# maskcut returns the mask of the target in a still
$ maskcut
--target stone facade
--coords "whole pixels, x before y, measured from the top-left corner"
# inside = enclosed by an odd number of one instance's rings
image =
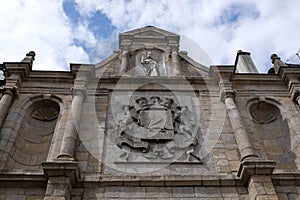
[[[300,128],[300,65],[284,64],[276,54],[271,55],[274,68],[267,74],[259,74],[248,52],[238,51],[235,64],[231,66],[218,65],[207,68],[188,57],[187,53],[179,51],[179,36],[152,26],[142,28],[119,34],[119,49],[115,50],[111,56],[97,64],[71,64],[69,72],[39,71],[32,70],[35,53],[30,51],[21,62],[3,62],[0,69],[6,69],[5,85],[1,86],[0,115],[0,199],[42,199],[46,200],[57,199],[202,199],[300,199],[300,158],[299,154]]]

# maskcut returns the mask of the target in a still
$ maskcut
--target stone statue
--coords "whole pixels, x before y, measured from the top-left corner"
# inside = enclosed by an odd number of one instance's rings
[[[5,68],[0,68],[0,86],[4,86],[6,83],[6,77]]]
[[[0,80],[5,80],[5,76],[4,71],[0,69]]]
[[[160,76],[159,72],[158,65],[157,61],[154,60],[152,56],[152,53],[150,52],[143,52],[141,59],[141,63],[142,65],[146,76]]]

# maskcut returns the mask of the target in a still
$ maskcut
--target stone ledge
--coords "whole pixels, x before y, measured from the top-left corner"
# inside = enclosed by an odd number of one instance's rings
[[[80,172],[79,167],[77,162],[71,161],[53,161],[51,162],[46,162],[42,163],[42,166],[46,177],[57,177],[62,176],[71,178],[70,179],[70,183],[74,186],[76,185],[80,178]]]
[[[46,186],[47,180],[44,175],[43,173],[39,173],[23,172],[0,172],[0,188],[3,187],[14,187],[17,185],[20,187],[33,187]]]
[[[295,171],[296,172],[292,172],[293,171],[289,172],[283,172],[273,173],[271,177],[272,179],[273,184],[276,186],[300,186],[300,173]]]
[[[89,187],[113,186],[143,186],[141,187],[148,186],[233,186],[242,185],[239,179],[238,179],[233,175],[174,175],[150,176],[152,175],[146,176],[121,176],[123,175],[117,176],[107,176],[99,175],[97,176],[93,175],[83,177],[83,182],[84,186]]]
[[[237,175],[241,180],[241,181],[243,184],[247,184],[249,180],[249,178],[253,175],[271,175],[276,165],[276,162],[271,160],[263,160],[259,159],[247,160],[247,159],[242,162],[241,162]]]

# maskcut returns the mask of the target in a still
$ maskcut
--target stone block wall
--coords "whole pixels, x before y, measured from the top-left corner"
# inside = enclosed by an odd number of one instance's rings
[[[217,199],[222,200],[295,199],[299,198],[300,172],[300,131],[300,99],[299,66],[276,66],[276,74],[246,74],[236,73],[236,66],[212,66],[208,69],[179,52],[179,36],[150,26],[120,35],[120,49],[114,52],[112,56],[97,65],[71,64],[71,72],[34,72],[31,67],[35,55],[31,54],[31,62],[11,63],[3,63],[11,73],[5,87],[0,89],[0,200],[25,200],[42,199],[46,200],[131,199]],[[145,52],[153,54],[151,66],[163,71],[162,76],[153,73],[145,74],[145,63],[140,63]]]
[[[45,196],[45,191],[46,191],[44,187],[19,187],[13,186],[15,187],[1,187],[0,190],[0,199],[3,200],[43,200]]]
[[[132,199],[140,199],[138,200],[146,199],[169,200],[175,199],[204,200],[210,199],[225,200],[248,200],[248,193],[246,187],[194,187],[140,187],[118,186],[111,186],[109,187],[93,188],[75,189],[72,193],[71,200],[84,199],[84,200],[93,199],[102,199],[106,200],[119,199],[125,200]]]

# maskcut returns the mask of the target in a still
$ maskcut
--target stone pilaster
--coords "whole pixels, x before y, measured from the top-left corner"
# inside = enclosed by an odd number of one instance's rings
[[[8,111],[8,110],[12,104],[16,91],[17,87],[5,87],[3,93],[2,97],[0,101],[0,128],[1,128],[3,124]]]
[[[70,111],[69,110],[68,120],[66,124],[66,126],[60,150],[60,155],[59,153],[58,158],[63,160],[65,159],[69,159],[73,160],[78,134],[78,130],[80,126],[81,112],[82,108],[82,104],[85,94],[85,89],[83,88],[74,88],[73,91],[73,99]]]
[[[171,45],[171,50],[172,54],[171,52],[172,60],[172,69],[170,69],[171,73],[170,75],[173,76],[179,75],[180,73],[180,64],[178,54],[178,49],[179,49],[178,45]]]
[[[255,176],[251,176],[248,187],[249,196],[249,200],[266,199],[274,200],[278,200],[278,196],[277,195],[270,176],[262,175],[253,175]]]
[[[258,157],[254,152],[249,136],[243,124],[242,119],[236,105],[234,101],[234,95],[233,91],[227,91],[222,93],[224,93],[225,94],[222,94],[223,98],[229,118],[238,147],[241,155],[241,158],[242,162],[245,158],[254,157]]]
[[[47,187],[46,190],[46,194],[44,200],[69,200],[70,198],[70,194],[72,189],[77,183],[80,177],[78,163],[70,161],[64,162],[58,161],[60,162],[48,162],[42,163],[42,165],[44,172],[48,179]]]
[[[239,151],[241,155],[241,160],[237,175],[240,179],[241,183],[248,187],[249,199],[273,199],[278,200],[273,184],[271,180],[271,176],[275,167],[276,162],[269,160],[265,160],[260,158],[255,154],[253,146],[247,131],[245,127],[241,116],[234,100],[235,98],[235,94],[232,88],[232,84],[230,81],[231,73],[223,73],[220,80],[219,85],[221,93],[221,99],[225,104],[231,126],[236,140]]]
[[[126,71],[128,64],[128,56],[129,48],[131,44],[129,43],[122,43],[121,46],[122,50],[121,61],[121,72],[126,72]]]

